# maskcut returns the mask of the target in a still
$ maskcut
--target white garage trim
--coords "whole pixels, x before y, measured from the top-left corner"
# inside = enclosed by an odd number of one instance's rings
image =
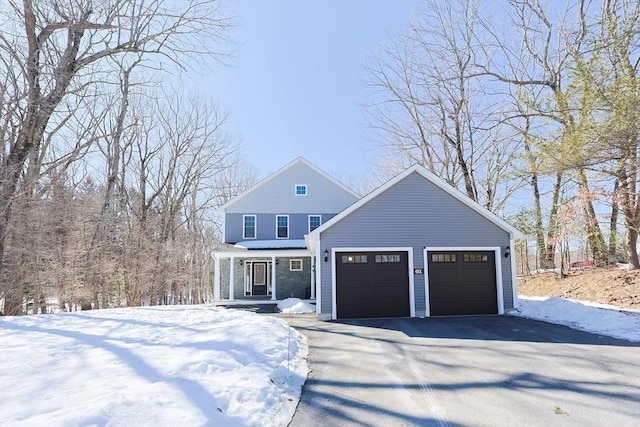
[[[501,247],[497,247],[425,247],[423,251],[424,263],[425,292],[426,316],[430,318],[429,283],[429,273],[428,252],[439,251],[458,251],[492,251],[495,253],[496,285],[497,300],[498,314],[504,314],[504,303],[502,273]]]
[[[513,309],[517,310],[519,306],[517,286],[517,278],[516,261],[515,257],[516,251],[515,240],[511,234],[510,243],[510,251],[511,253],[510,258],[511,266],[510,264],[511,270],[513,302]]]
[[[410,316],[411,317],[415,317],[415,303],[414,288],[413,265],[413,247],[332,247],[331,252],[332,280],[332,309],[331,320],[337,320],[337,314],[336,265],[336,252],[394,252],[404,251],[408,253],[408,271],[407,271],[409,282]]]

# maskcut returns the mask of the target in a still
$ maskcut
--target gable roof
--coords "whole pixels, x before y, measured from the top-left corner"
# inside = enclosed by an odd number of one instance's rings
[[[302,164],[329,181],[357,199],[362,197],[311,163],[303,157],[298,157],[264,179],[244,192],[230,200],[219,208],[223,211],[261,188],[279,176],[296,166]]]
[[[511,234],[513,238],[524,238],[523,234],[518,230],[502,219],[465,195],[425,168],[419,165],[414,165],[390,180],[355,203],[316,229],[307,236],[307,240],[318,240],[321,233],[352,213],[404,179],[413,173],[417,173],[453,197],[458,200],[502,229]]]

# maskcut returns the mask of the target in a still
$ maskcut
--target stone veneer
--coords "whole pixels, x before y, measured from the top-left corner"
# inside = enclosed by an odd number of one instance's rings
[[[310,294],[311,278],[311,257],[277,257],[276,274],[276,298],[280,300],[292,297],[304,299]],[[251,296],[244,296],[244,265],[240,265],[240,261],[269,261],[265,259],[235,258],[233,267],[234,269],[234,299],[241,299],[258,298]],[[224,258],[220,260],[220,287],[221,299],[229,299],[230,259]],[[303,266],[302,271],[290,271],[290,259],[301,259]],[[266,299],[271,298],[270,294],[262,297]]]

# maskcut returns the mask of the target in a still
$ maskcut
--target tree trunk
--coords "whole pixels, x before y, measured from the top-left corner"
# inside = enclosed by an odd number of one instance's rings
[[[556,244],[552,242],[558,237],[556,236],[558,228],[557,219],[560,198],[560,194],[562,186],[562,173],[559,171],[556,175],[556,181],[554,185],[551,210],[550,213],[547,234],[547,242],[545,250],[544,248],[545,256],[542,262],[542,269],[554,269],[555,267]]]
[[[638,239],[638,231],[634,229],[627,229],[627,248],[629,257],[629,261],[633,269],[640,269],[640,264],[637,247]]]
[[[586,174],[584,168],[578,169],[578,181],[579,189],[582,194],[582,204],[585,217],[587,236],[587,241],[591,249],[594,263],[597,266],[602,266],[607,264],[607,254],[605,242],[598,221],[593,204]]]
[[[610,222],[610,226],[609,233],[610,231],[608,254],[609,252],[609,262],[615,263],[615,258],[617,254],[617,225],[619,210],[617,198],[617,194],[619,186],[619,179],[615,179],[614,186],[612,198],[612,205]]]

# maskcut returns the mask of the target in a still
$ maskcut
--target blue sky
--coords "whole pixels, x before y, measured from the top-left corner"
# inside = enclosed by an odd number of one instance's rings
[[[361,105],[367,101],[366,90],[362,82],[364,60],[393,34],[403,31],[412,13],[418,5],[418,0],[373,1],[356,0],[338,1],[321,0],[311,1],[258,1],[235,0],[226,2],[226,7],[238,20],[238,27],[232,31],[232,38],[238,43],[234,67],[218,68],[203,77],[202,84],[209,94],[223,103],[231,112],[230,132],[241,137],[248,161],[257,166],[262,177],[302,155],[328,173],[344,178],[364,176],[371,168],[370,163],[375,157],[364,123]]]

